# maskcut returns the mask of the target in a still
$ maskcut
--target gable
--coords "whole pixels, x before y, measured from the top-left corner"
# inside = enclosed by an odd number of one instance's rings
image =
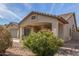
[[[27,24],[27,23],[31,23],[32,22],[38,21],[38,17],[41,21],[45,20],[44,21],[47,21],[45,19],[48,19],[48,21],[50,21],[48,18],[51,18],[51,21],[52,19],[55,19],[63,23],[66,24],[68,23],[64,18],[58,16],[55,16],[55,15],[44,14],[46,13],[32,12],[25,17],[24,17],[24,19],[18,24],[21,25],[25,23]],[[32,16],[35,16],[36,18],[32,20]],[[39,18],[40,15],[41,17]],[[41,17],[42,17],[42,18]],[[40,18],[41,18],[41,19]]]
[[[9,29],[18,29],[19,27],[20,26],[16,23],[12,22],[13,23],[6,24],[6,28]]]
[[[62,17],[67,21],[68,21],[68,22],[72,27],[74,25],[76,30],[77,30],[77,26],[76,22],[75,13],[70,13],[66,14],[59,15]]]
[[[37,14],[31,14],[27,16],[20,22],[19,26],[20,25],[26,25],[31,23],[32,22],[37,22]]]
[[[70,17],[71,17],[72,13],[68,13],[66,14],[58,15],[60,16],[66,20]]]

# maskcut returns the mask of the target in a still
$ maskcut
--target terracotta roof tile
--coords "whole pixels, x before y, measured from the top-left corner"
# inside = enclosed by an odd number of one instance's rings
[[[25,17],[24,18],[19,24],[21,24],[29,15],[33,14],[33,13],[42,15],[50,17],[57,18],[57,19],[65,24],[69,23],[63,18],[63,17],[50,14],[38,12],[33,11],[30,13]]]

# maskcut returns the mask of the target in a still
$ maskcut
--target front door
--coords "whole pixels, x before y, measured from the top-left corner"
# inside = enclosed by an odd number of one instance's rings
[[[29,35],[30,31],[30,28],[26,28],[25,26],[24,31],[24,36],[25,36]]]

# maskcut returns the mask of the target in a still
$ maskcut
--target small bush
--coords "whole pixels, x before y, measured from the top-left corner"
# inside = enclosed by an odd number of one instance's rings
[[[12,42],[10,33],[7,31],[9,30],[7,30],[1,26],[0,27],[0,54],[5,53],[6,49],[11,46],[12,46]]]
[[[32,51],[38,55],[42,56],[53,55],[58,51],[59,47],[61,47],[63,44],[63,40],[62,40],[58,38],[51,32],[40,32],[34,33],[36,32],[32,32],[29,34],[30,35],[23,38],[23,43],[24,47],[26,47],[27,49],[27,47],[32,50]]]

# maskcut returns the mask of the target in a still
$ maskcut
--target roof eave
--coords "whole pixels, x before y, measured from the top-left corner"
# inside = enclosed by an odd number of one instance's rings
[[[69,24],[68,23],[64,18],[58,16],[59,21],[60,21],[65,24]]]
[[[48,13],[48,15],[43,13],[35,12],[33,11],[31,12],[26,16],[24,18],[19,24],[20,25],[27,17],[33,13],[44,15],[50,17],[56,18],[60,21],[65,24],[68,24],[68,22],[64,19],[61,17],[53,15],[49,15]]]

